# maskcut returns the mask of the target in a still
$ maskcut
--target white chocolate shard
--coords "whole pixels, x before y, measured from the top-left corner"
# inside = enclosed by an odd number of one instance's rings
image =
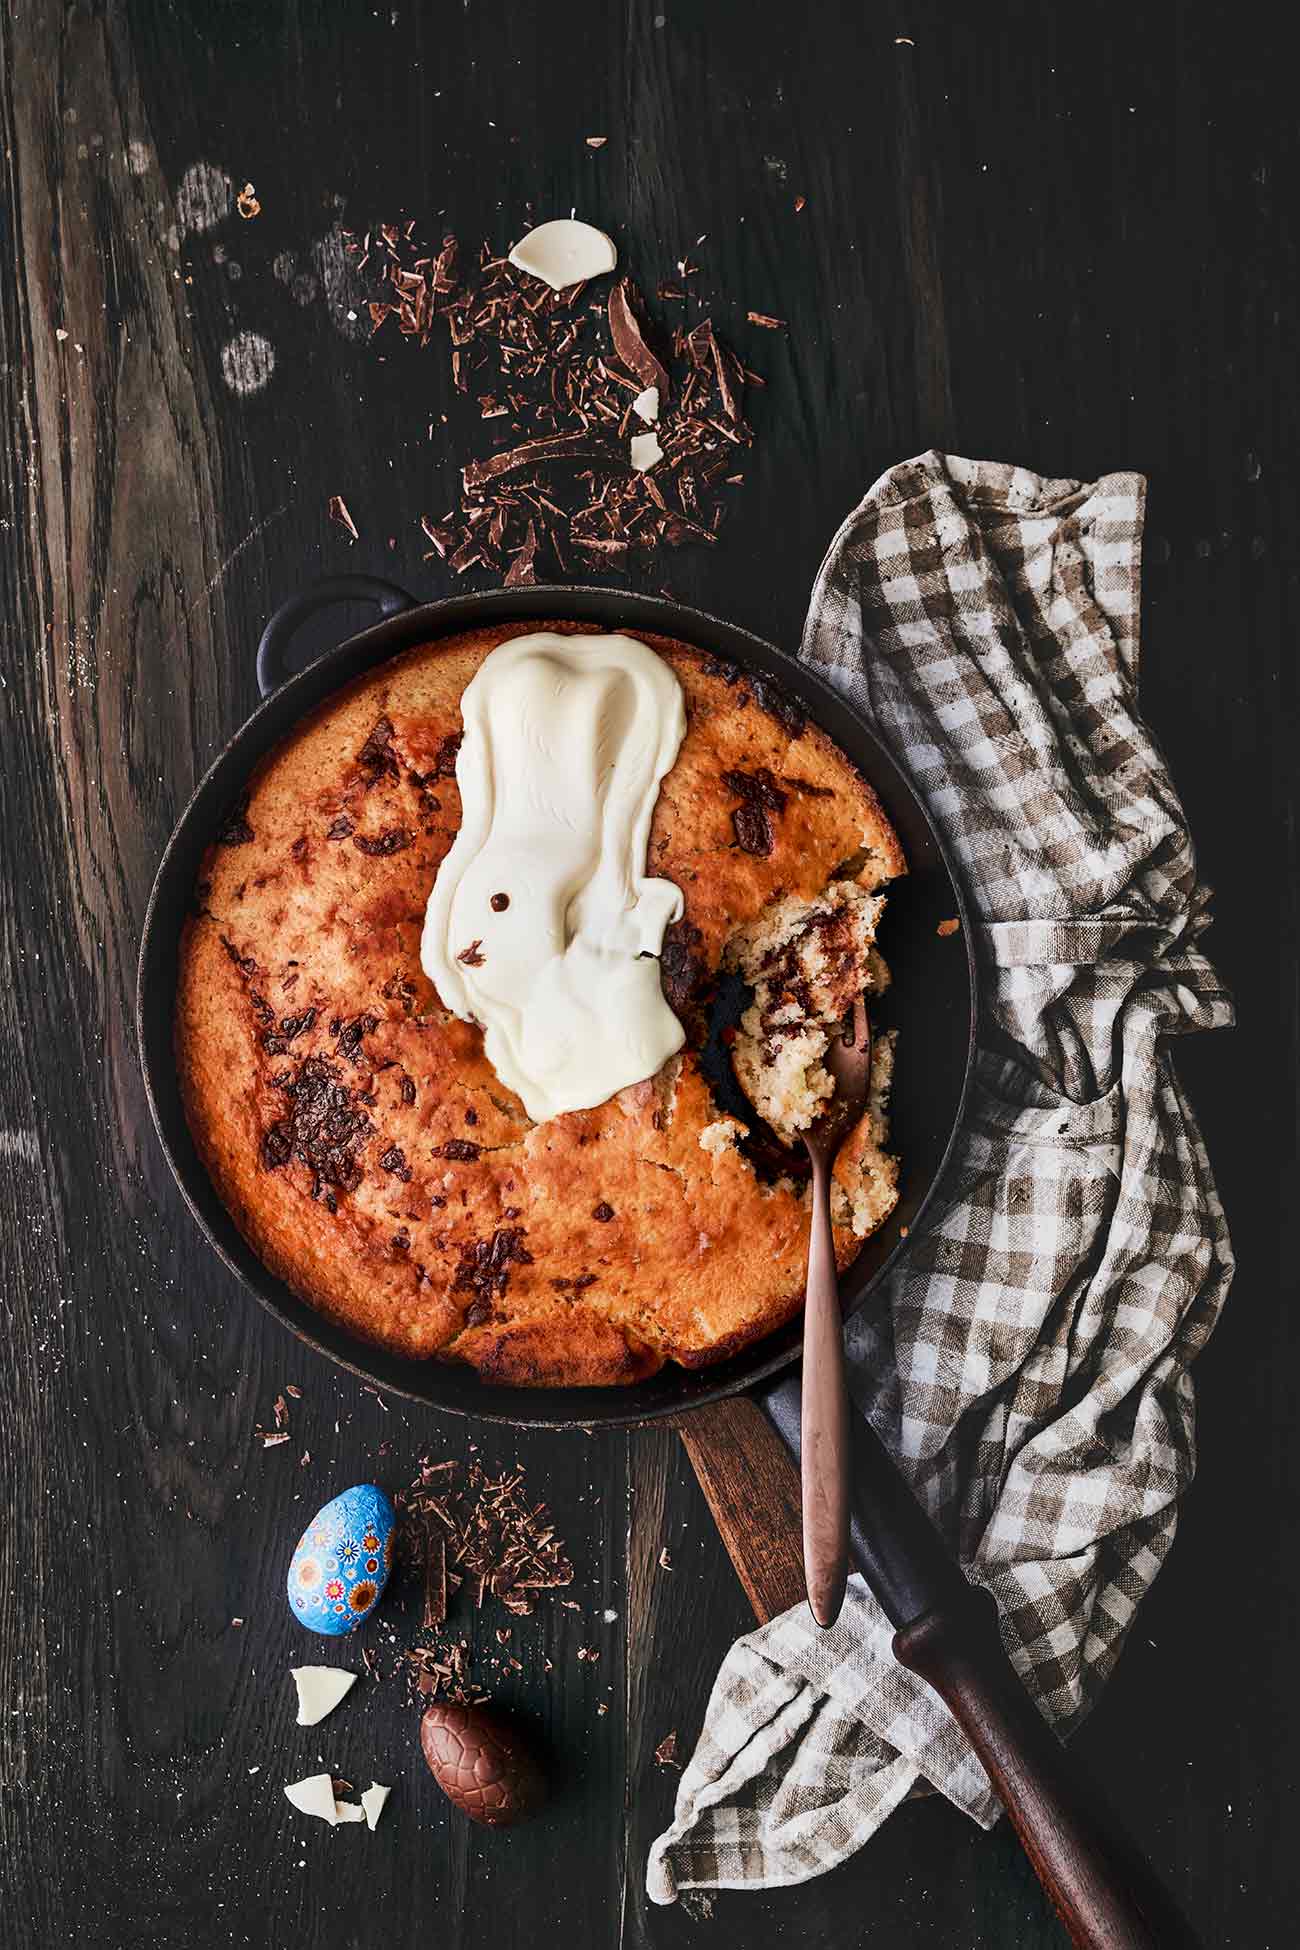
[[[617,248],[607,235],[590,225],[574,219],[559,219],[542,224],[525,235],[508,254],[510,263],[559,290],[613,271],[617,265]]]
[[[657,437],[653,430],[642,434],[632,436],[630,443],[631,466],[638,471],[647,471],[652,468],[664,457]]]
[[[337,1804],[334,1797],[332,1777],[326,1773],[305,1778],[297,1783],[284,1785],[284,1793],[291,1804],[302,1813],[324,1820],[333,1827],[338,1821]]]
[[[344,1669],[320,1666],[307,1666],[290,1670],[298,1695],[297,1725],[311,1726],[319,1723],[334,1710],[356,1682],[357,1675]]]

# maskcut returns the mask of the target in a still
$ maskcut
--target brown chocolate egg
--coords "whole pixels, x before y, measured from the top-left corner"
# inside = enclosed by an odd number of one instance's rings
[[[520,1729],[505,1717],[484,1707],[440,1701],[426,1709],[421,1722],[421,1747],[431,1773],[450,1801],[471,1819],[488,1826],[506,1826],[521,1820],[542,1806],[546,1792],[543,1774]]]

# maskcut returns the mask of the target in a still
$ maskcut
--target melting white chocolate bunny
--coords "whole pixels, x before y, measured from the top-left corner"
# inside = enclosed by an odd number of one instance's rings
[[[599,1104],[624,1087],[650,1076],[683,1044],[683,1030],[662,995],[659,962],[665,928],[682,913],[682,895],[674,883],[645,874],[647,842],[660,783],[675,761],[686,727],[681,687],[668,665],[645,645],[624,635],[568,636],[540,633],[512,639],[489,654],[461,698],[464,734],[455,770],[462,802],[462,826],[436,877],[426,912],[421,962],[448,1009],[484,1026],[486,1055],[535,1121]]]

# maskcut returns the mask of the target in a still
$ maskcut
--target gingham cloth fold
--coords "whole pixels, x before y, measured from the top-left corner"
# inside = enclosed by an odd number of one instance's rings
[[[1095,1699],[1175,1535],[1178,1501],[1194,1470],[1194,1404],[1188,1366],[1210,1334],[1232,1278],[1232,1249],[1203,1143],[1162,1038],[1232,1021],[1231,1001],[1196,943],[1209,918],[1181,805],[1136,702],[1143,478],[1124,472],[1086,485],[932,452],[892,469],[870,491],[833,541],[813,591],[801,654],[854,698],[907,767],[960,862],[986,982],[974,1097],[940,1199],[901,1267],[848,1330],[852,1392],[974,1580],[996,1596],[1007,1650],[1052,1721],[1068,1730]],[[652,1847],[647,1887],[659,1903],[690,1887],[772,1886],[806,1880],[859,1849],[920,1779],[988,1827],[999,1811],[986,1777],[937,1695],[891,1659],[889,1624],[856,1577],[838,1626],[821,1634],[803,1605],[736,1642],[718,1675],[699,1742],[679,1784],[674,1824]]]

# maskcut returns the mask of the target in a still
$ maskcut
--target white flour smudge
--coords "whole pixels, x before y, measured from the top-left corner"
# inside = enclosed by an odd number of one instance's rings
[[[275,364],[274,348],[266,338],[253,332],[242,332],[228,342],[221,350],[222,371],[226,382],[232,391],[241,396],[251,395],[263,389],[271,378]]]
[[[288,289],[295,302],[304,307],[310,304],[319,294],[319,285],[316,278],[309,269],[297,269],[297,260],[293,252],[287,250],[279,253],[273,261],[272,270],[276,279]]]
[[[230,212],[234,194],[232,182],[225,172],[207,162],[199,162],[186,169],[177,193],[176,206],[179,225],[183,234],[207,231],[222,221]]]
[[[312,252],[323,286],[332,321],[338,331],[348,338],[359,340],[369,337],[370,321],[366,306],[370,291],[363,277],[358,275],[353,259],[345,248],[342,226],[337,224],[313,246]]]

